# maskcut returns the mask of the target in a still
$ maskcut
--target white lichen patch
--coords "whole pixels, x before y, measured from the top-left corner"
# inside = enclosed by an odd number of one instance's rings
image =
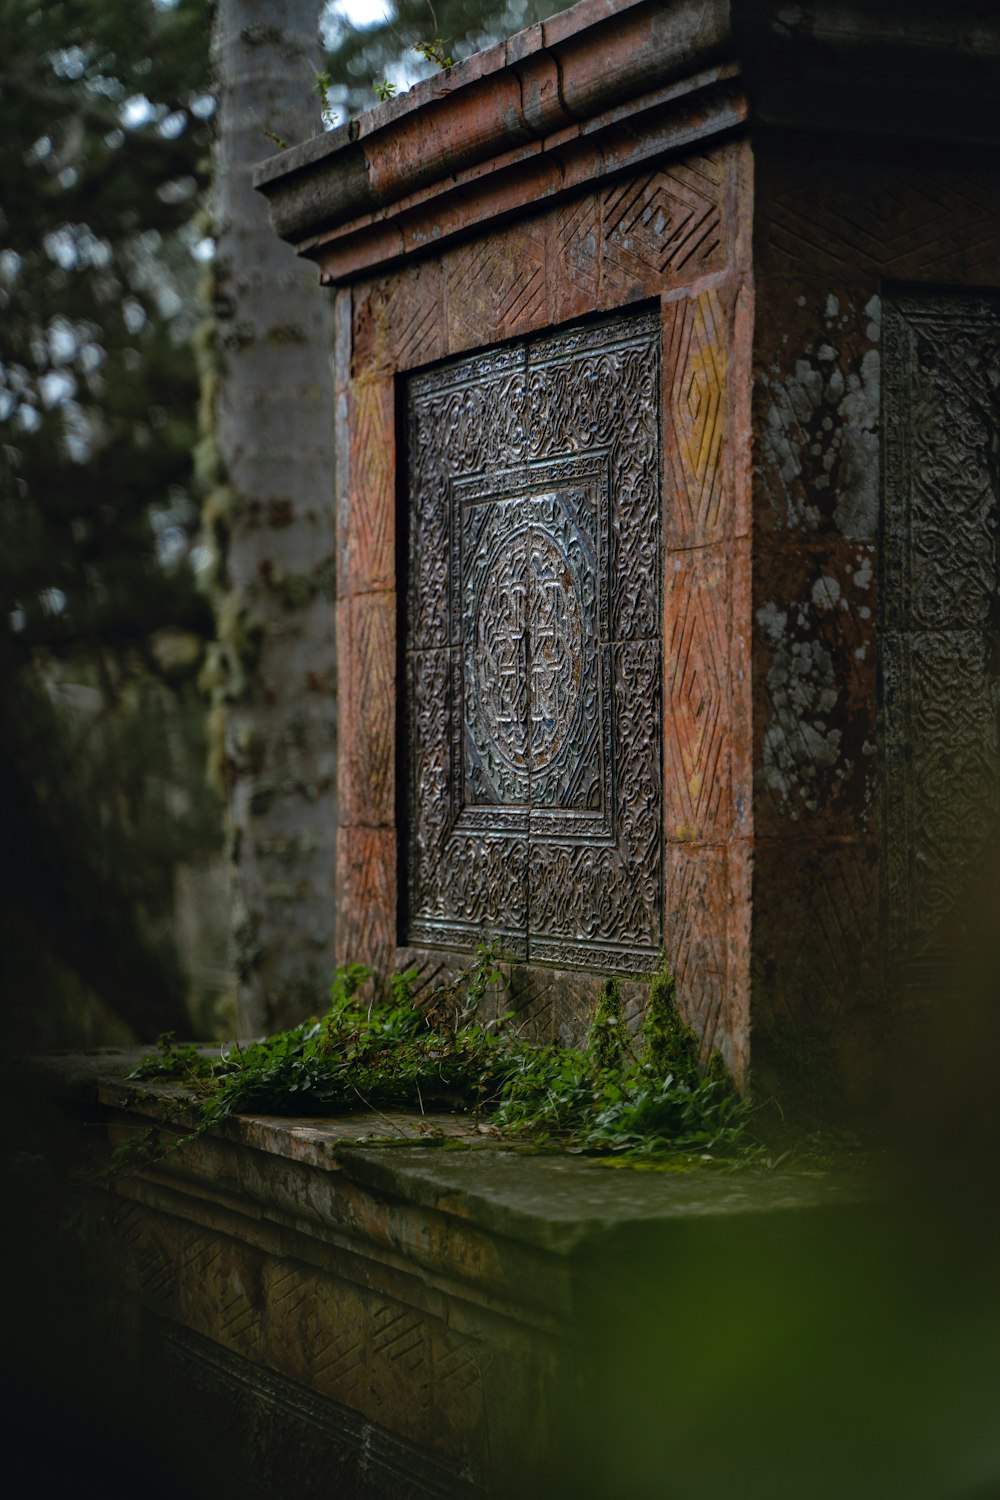
[[[779,371],[773,364],[760,377],[768,398],[762,441],[762,471],[777,506],[784,508],[784,523],[791,528],[817,528],[825,510],[820,497],[832,491],[834,525],[846,539],[869,540],[876,535],[878,510],[880,366],[878,347],[881,316],[879,297],[873,296],[855,316],[866,318],[865,330],[870,346],[858,357],[844,354],[833,341],[820,336],[789,367]],[[831,291],[825,303],[826,330],[847,324],[839,299]]]
[[[841,590],[840,583],[836,578],[824,575],[814,583],[811,593],[812,600],[817,609],[824,613],[835,608],[838,602],[847,603],[841,600]]]
[[[846,538],[874,537],[877,528],[878,508],[880,374],[879,350],[872,348],[863,355],[860,371],[848,374],[846,393],[837,410],[842,420],[836,478],[838,500],[834,513],[837,527]]]
[[[766,680],[773,713],[764,734],[760,781],[764,789],[776,795],[794,822],[801,810],[816,811],[819,791],[835,790],[846,774],[847,766],[839,766],[842,734],[834,724],[839,696],[831,653],[820,639],[796,639],[787,631],[788,614],[770,602],[756,611],[757,626],[773,652]],[[835,580],[822,579],[815,586],[835,584]]]

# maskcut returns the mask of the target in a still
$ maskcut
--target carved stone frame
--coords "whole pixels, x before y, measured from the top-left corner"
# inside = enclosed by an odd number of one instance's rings
[[[405,934],[408,943],[467,949],[488,932],[514,957],[584,969],[647,971],[655,965],[662,938],[661,496],[660,323],[658,313],[628,313],[464,358],[408,380],[406,384],[409,534],[405,637],[408,787]],[[521,716],[512,743],[507,718],[484,711],[479,652],[483,600],[495,607],[491,569],[516,565],[527,535],[572,578],[565,594],[582,649],[558,655],[564,677],[579,670],[576,698],[562,726],[539,711],[533,663],[509,664]],[[522,621],[515,640],[527,650],[532,631]],[[528,728],[544,717],[544,747]]]

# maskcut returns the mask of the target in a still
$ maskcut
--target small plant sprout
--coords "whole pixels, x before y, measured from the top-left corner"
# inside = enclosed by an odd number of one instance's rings
[[[332,128],[337,122],[337,115],[330,98],[330,90],[332,86],[332,79],[329,71],[315,73],[314,87],[321,101],[321,111],[323,123],[326,128]]]
[[[454,58],[445,52],[443,39],[439,37],[431,40],[418,42],[413,45],[413,50],[419,54],[425,61],[432,63],[440,69],[448,68],[454,65]]]

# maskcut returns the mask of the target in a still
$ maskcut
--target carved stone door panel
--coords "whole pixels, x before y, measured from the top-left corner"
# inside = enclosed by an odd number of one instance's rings
[[[487,931],[515,956],[576,967],[647,969],[661,942],[661,673],[659,323],[655,314],[625,317],[471,356],[410,379],[407,386],[408,564],[405,623],[407,786],[406,940],[410,943],[469,948]]]
[[[887,297],[884,312],[884,501],[880,595],[880,641],[884,723],[883,788],[883,885],[891,957],[933,967],[960,933],[961,914],[983,858],[1000,828],[1000,765],[997,728],[1000,699],[1000,299],[980,295],[913,292]]]

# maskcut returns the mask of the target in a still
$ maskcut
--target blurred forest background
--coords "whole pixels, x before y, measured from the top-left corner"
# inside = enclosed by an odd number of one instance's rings
[[[294,134],[263,105],[242,120],[242,156],[272,156],[276,134],[291,144],[374,104],[377,85],[401,92],[436,69],[413,46],[438,39],[458,61],[558,7],[530,0],[229,0],[0,0],[0,701],[0,974],[14,1047],[76,1047],[150,1040],[165,1029],[205,1039],[232,1034],[247,1015],[272,1020],[323,1002],[313,967],[284,1005],[238,1005],[250,971],[292,964],[301,933],[286,915],[298,887],[263,883],[255,900],[285,903],[274,919],[247,913],[235,879],[248,818],[266,812],[265,752],[239,754],[255,737],[229,711],[252,702],[260,649],[233,649],[235,617],[248,641],[245,600],[233,603],[240,557],[229,542],[249,508],[215,441],[216,413],[243,339],[220,260],[217,215],[231,161],[220,94],[219,18],[265,70],[279,53],[302,116]],[[316,37],[315,62],[286,45],[286,21]],[[333,620],[329,595],[312,586],[307,603]],[[285,859],[289,840],[262,838],[255,847]],[[279,602],[287,614],[301,602],[287,586]],[[286,379],[296,348],[275,355]],[[268,463],[264,452],[242,454],[243,467]],[[266,683],[258,695],[259,713],[274,697]],[[323,819],[323,798],[300,816]],[[255,232],[270,235],[262,202]],[[320,966],[330,949],[325,937],[315,943]],[[295,258],[274,239],[274,254]],[[254,628],[273,631],[264,613]]]

